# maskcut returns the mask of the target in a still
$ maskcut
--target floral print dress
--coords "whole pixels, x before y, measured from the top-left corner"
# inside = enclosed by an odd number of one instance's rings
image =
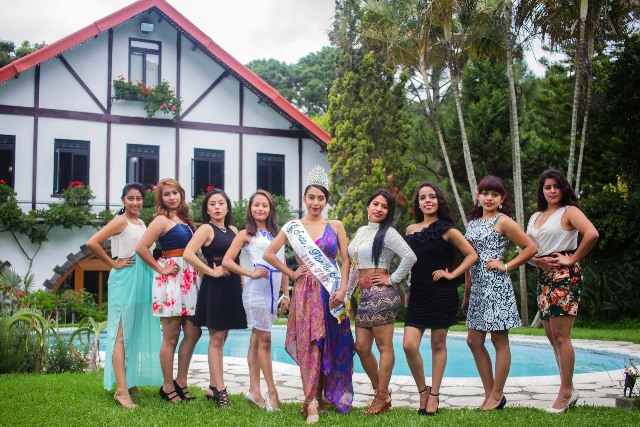
[[[161,275],[154,271],[152,294],[152,313],[158,317],[191,316],[195,314],[199,285],[200,281],[196,269],[189,264],[180,256],[174,257],[162,257],[157,260],[159,266],[163,268],[168,265],[177,264],[179,269],[176,275]],[[193,234],[193,228],[185,224],[177,223],[174,227],[158,239],[163,251],[182,249],[187,245]]]

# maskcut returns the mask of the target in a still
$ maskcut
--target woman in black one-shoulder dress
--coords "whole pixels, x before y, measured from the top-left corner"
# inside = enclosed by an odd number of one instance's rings
[[[425,183],[418,188],[415,196],[413,210],[416,223],[407,228],[407,242],[416,255],[417,260],[412,269],[409,302],[405,323],[403,345],[407,360],[420,394],[419,415],[435,415],[439,402],[439,390],[447,361],[446,339],[449,327],[456,323],[456,315],[459,302],[457,287],[462,282],[454,280],[472,266],[477,259],[477,254],[461,233],[455,228],[450,212],[450,208],[441,190],[433,184]],[[419,346],[425,329],[431,329],[432,367],[432,386],[426,386],[422,357],[419,351]],[[454,270],[455,248],[464,255],[463,261]]]

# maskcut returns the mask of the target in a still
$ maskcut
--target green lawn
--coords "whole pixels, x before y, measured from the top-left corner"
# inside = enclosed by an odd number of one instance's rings
[[[304,420],[299,414],[300,404],[282,404],[280,412],[270,413],[248,405],[240,395],[231,396],[232,407],[219,409],[200,396],[193,402],[173,404],[161,400],[155,388],[141,388],[142,396],[134,398],[140,406],[131,410],[118,407],[113,400],[112,394],[102,390],[102,372],[89,374],[19,374],[0,375],[0,388],[4,396],[0,400],[0,412],[4,426],[164,426],[174,425],[195,426],[288,426],[305,425]],[[459,426],[531,426],[535,425],[590,426],[640,426],[640,411],[597,407],[576,407],[562,415],[553,415],[534,409],[508,407],[504,410],[488,413],[463,409],[444,409],[435,417],[418,417],[411,408],[395,408],[390,413],[379,416],[369,416],[364,414],[362,409],[353,409],[349,415],[341,415],[332,409],[321,417],[320,426],[412,426],[416,425]]]

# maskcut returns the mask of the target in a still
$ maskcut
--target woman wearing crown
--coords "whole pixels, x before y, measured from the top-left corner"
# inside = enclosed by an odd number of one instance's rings
[[[299,364],[304,393],[303,415],[307,417],[307,424],[319,421],[319,412],[325,404],[323,396],[341,412],[345,413],[350,410],[353,398],[352,374],[353,370],[353,340],[347,315],[348,311],[344,304],[347,287],[349,264],[346,233],[341,221],[324,219],[322,213],[328,201],[328,178],[323,168],[317,165],[308,176],[303,198],[307,212],[301,220],[292,220],[285,225],[264,253],[264,260],[294,280],[295,284],[289,313],[285,346],[288,353]],[[292,245],[299,267],[294,272],[276,257],[277,251],[288,241]],[[335,262],[339,251],[342,273]]]

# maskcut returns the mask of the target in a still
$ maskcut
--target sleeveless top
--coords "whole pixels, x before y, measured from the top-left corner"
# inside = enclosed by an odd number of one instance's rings
[[[146,229],[145,225],[141,220],[139,224],[130,223],[127,219],[127,225],[122,232],[111,237],[111,253],[112,257],[132,257],[135,253],[135,248],[140,241]],[[150,251],[154,249],[155,245],[154,243],[150,249]]]
[[[577,248],[579,230],[575,229],[571,231],[567,231],[562,228],[561,223],[562,218],[568,206],[565,206],[558,209],[550,215],[546,222],[538,228],[535,227],[535,222],[542,212],[537,212],[532,215],[528,224],[527,233],[538,246],[538,256],[545,256],[558,251],[571,251]]]
[[[454,224],[442,220],[438,220],[422,230],[406,236],[405,239],[410,247],[417,256],[417,261],[413,266],[411,270],[411,289],[413,290],[415,285],[430,284],[435,283],[438,287],[447,286],[457,287],[461,280],[448,280],[443,278],[434,283],[432,275],[434,271],[448,269],[453,272],[453,266],[455,259],[455,248],[453,244],[445,240],[443,236],[449,229],[454,228]]]
[[[243,248],[254,266],[259,264],[270,269],[274,269],[275,268],[263,259],[264,252],[271,243],[273,237],[270,232],[258,229],[256,235],[252,237],[248,245]],[[284,245],[277,253],[278,259],[284,262]]]
[[[158,240],[163,251],[169,251],[169,250],[185,248],[193,235],[194,231],[195,231],[193,227],[185,224],[177,223],[176,221],[176,225],[165,234],[159,237]]]
[[[396,284],[409,275],[411,268],[417,260],[416,256],[412,250],[399,233],[393,228],[388,228],[384,238],[382,250],[380,254],[377,267],[373,259],[373,242],[376,234],[379,228],[379,223],[370,223],[366,226],[360,227],[348,247],[348,252],[352,258],[357,251],[357,260],[353,261],[358,264],[354,268],[361,269],[377,268],[389,270],[390,264],[393,257],[396,253],[400,258],[400,263],[396,269],[390,277],[390,283]]]

